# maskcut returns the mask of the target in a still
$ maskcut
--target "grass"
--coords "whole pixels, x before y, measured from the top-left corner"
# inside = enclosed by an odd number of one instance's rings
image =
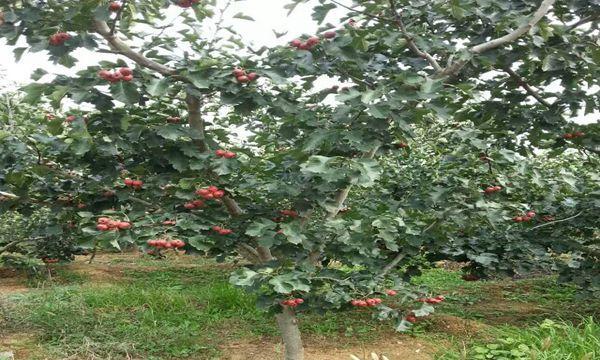
[[[495,341],[474,344],[462,351],[451,351],[439,357],[440,360],[478,359],[517,360],[525,359],[546,360],[590,360],[600,358],[600,325],[591,318],[584,319],[579,325],[574,325],[568,322],[558,322],[550,320],[546,320],[536,327],[523,329],[512,327],[505,327],[493,330],[491,335],[495,335]]]
[[[98,282],[84,274],[70,270],[68,266],[58,267],[51,283],[43,283],[43,289],[13,295],[0,304],[0,328],[9,334],[28,333],[37,336],[36,344],[44,351],[30,352],[28,359],[61,358],[71,356],[75,358],[120,358],[169,359],[173,358],[218,359],[222,354],[222,346],[238,341],[278,341],[277,329],[271,316],[257,310],[254,295],[246,294],[228,284],[228,270],[201,259],[197,264],[140,260],[139,264],[119,259],[108,263],[113,266],[134,265],[123,267],[119,281]],[[430,269],[413,282],[431,289],[431,294],[445,294],[448,300],[436,310],[443,316],[468,319],[486,327],[473,330],[476,336],[466,337],[462,334],[440,327],[434,318],[416,327],[412,335],[420,341],[443,344],[447,347],[439,359],[475,359],[479,351],[517,351],[525,345],[534,350],[539,348],[549,354],[571,351],[582,359],[588,352],[598,355],[598,323],[592,318],[600,309],[600,302],[575,303],[575,289],[554,284],[554,278],[548,277],[515,281],[465,282],[458,273],[440,269]],[[314,337],[340,346],[359,338],[361,342],[374,342],[393,335],[390,324],[373,320],[368,310],[347,313],[313,314],[301,315],[301,327],[304,337]],[[540,352],[535,359],[572,359],[568,357],[551,357]],[[549,336],[552,346],[545,350],[542,346]],[[0,352],[3,335],[0,330]],[[580,315],[589,316],[584,322]],[[555,322],[544,321],[547,317]]]

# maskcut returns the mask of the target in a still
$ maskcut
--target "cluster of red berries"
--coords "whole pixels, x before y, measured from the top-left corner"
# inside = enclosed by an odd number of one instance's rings
[[[565,133],[562,137],[565,139],[571,139],[585,136],[585,133],[580,131],[576,131],[578,132],[570,133]]]
[[[368,298],[370,299],[362,300],[353,300],[350,302],[352,306],[361,307],[372,307],[382,303],[382,299],[378,298]]]
[[[405,318],[406,321],[412,323],[418,322],[417,321],[417,317],[411,311]]]
[[[113,72],[103,69],[98,72],[98,76],[103,79],[112,83],[115,83],[121,81],[129,82],[133,80],[133,70],[127,67],[123,67]]]
[[[391,289],[387,289],[389,290],[386,290],[386,294],[389,296],[395,296],[397,295],[397,291]]]
[[[438,296],[429,298],[421,298],[416,300],[419,302],[421,302],[431,304],[437,304],[443,302],[445,299],[445,297],[441,295]]]
[[[97,230],[101,231],[118,230],[126,230],[131,228],[131,224],[130,222],[113,220],[107,217],[100,217],[97,221],[97,227],[96,225]]]
[[[171,226],[176,225],[176,221],[174,220],[166,220],[161,223],[166,226]]]
[[[122,6],[122,4],[116,1],[114,1],[109,4],[109,10],[113,12],[116,12],[120,10]]]
[[[483,192],[486,194],[490,194],[502,190],[502,187],[497,185],[495,186],[490,186],[486,188]]]
[[[179,0],[177,3],[177,5],[183,8],[188,8],[200,2],[200,0]]]
[[[159,248],[163,248],[167,249],[172,248],[176,249],[184,247],[187,244],[181,240],[177,239],[173,240],[163,239],[156,239],[154,240],[148,240],[147,242],[148,246]]]
[[[204,207],[205,205],[205,203],[201,200],[193,200],[195,201],[191,201],[184,204],[184,208],[190,210],[197,208]]]
[[[51,35],[49,39],[49,44],[55,46],[61,45],[70,39],[71,37],[72,36],[67,33],[63,32],[58,32],[58,33]]]
[[[143,184],[143,181],[139,180],[133,180],[129,178],[126,178],[124,181],[125,186],[129,187],[133,187],[133,188],[138,190],[142,188]]]
[[[299,39],[295,39],[290,43],[292,47],[294,47],[298,49],[299,50],[310,50],[320,42],[320,41],[319,37],[315,36],[311,36],[304,42]]]
[[[536,216],[536,212],[532,210],[530,210],[524,215],[517,216],[513,218],[513,221],[518,222],[527,222],[534,218]]]
[[[49,264],[58,263],[59,261],[59,259],[53,258],[49,258],[45,257],[41,259],[44,263]]]
[[[295,298],[291,299],[285,300],[281,302],[281,305],[293,307],[296,307],[301,304],[304,303],[304,300],[300,298]]]
[[[215,155],[218,157],[226,158],[227,159],[231,159],[236,157],[236,153],[233,152],[220,149],[215,151]]]
[[[212,230],[216,232],[220,235],[228,235],[233,233],[233,230],[220,227],[216,225],[212,227]]]
[[[280,210],[279,212],[281,215],[290,217],[294,218],[298,217],[298,212],[294,210]]]
[[[248,83],[255,80],[258,76],[258,74],[254,72],[246,73],[245,69],[241,68],[235,68],[232,73],[235,76],[238,83]]]
[[[221,198],[225,195],[224,191],[219,189],[215,186],[210,186],[206,188],[199,189],[195,191],[196,195],[200,196],[207,200],[213,199],[217,199]]]

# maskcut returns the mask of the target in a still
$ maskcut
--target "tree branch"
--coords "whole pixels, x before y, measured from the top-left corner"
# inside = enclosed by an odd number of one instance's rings
[[[406,254],[402,253],[398,253],[391,262],[387,264],[377,276],[379,278],[383,278],[400,263],[400,261],[406,257]]]
[[[197,145],[200,151],[204,153],[210,150],[205,140],[205,134],[204,123],[200,109],[201,105],[200,99],[194,95],[193,95],[188,92],[186,96],[186,102],[188,113],[188,121],[191,127],[198,133],[199,139],[194,139],[194,141]]]
[[[332,2],[336,4],[341,7],[345,8],[353,12],[359,13],[371,18],[382,20],[388,22],[392,20],[378,15],[368,13],[364,11],[358,10],[349,6],[345,5],[341,3],[336,0],[329,0]]]
[[[535,226],[529,229],[528,231],[532,231],[536,229],[552,225],[556,223],[567,221],[575,218],[579,216],[584,212],[582,211],[580,211],[580,212],[570,217],[545,223],[540,225]]]
[[[571,31],[576,28],[584,24],[600,19],[600,14],[593,14],[595,15],[590,15],[586,17],[581,18],[580,20],[573,24],[567,27],[566,31]]]
[[[550,9],[556,0],[543,0],[528,22],[520,26],[515,30],[506,35],[472,47],[468,51],[473,55],[477,55],[504,45],[513,41],[525,34],[539,22],[550,10]],[[436,75],[436,78],[455,75],[457,73],[468,63],[468,60],[459,60],[444,69]]]
[[[116,14],[113,24],[111,25],[110,32],[111,35],[114,35],[115,33],[116,26],[121,17],[122,13],[124,10],[127,4],[127,0],[123,0],[123,1],[120,8],[119,9]]]
[[[539,102],[549,108],[552,108],[552,104],[548,102],[534,89],[522,78],[517,74],[508,66],[503,68],[504,71],[509,74],[509,76],[515,80],[519,86],[523,88],[525,91]]]
[[[13,199],[19,199],[20,197],[14,194],[8,192],[0,191],[0,196],[1,196]]]
[[[106,21],[94,20],[93,23],[95,31],[105,39],[110,45],[113,48],[121,54],[127,57],[143,67],[151,69],[165,76],[172,76],[181,80],[188,81],[184,77],[176,75],[176,70],[149,59],[137,52],[131,49],[127,44],[112,33]]]
[[[415,54],[424,59],[433,67],[436,72],[440,72],[444,70],[435,59],[430,54],[419,49],[414,40],[412,36],[408,33],[404,24],[402,20],[401,14],[398,12],[395,4],[395,0],[389,0],[390,8],[393,14],[396,24],[403,36],[406,40],[409,47]]]

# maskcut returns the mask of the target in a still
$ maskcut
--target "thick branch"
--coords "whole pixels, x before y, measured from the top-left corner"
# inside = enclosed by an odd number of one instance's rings
[[[395,22],[403,36],[406,40],[409,47],[415,54],[424,59],[433,67],[436,72],[440,72],[444,70],[435,59],[430,54],[419,49],[414,40],[408,33],[404,24],[402,20],[401,14],[398,12],[395,4],[395,0],[389,0],[390,8],[394,16]]]
[[[111,30],[105,21],[94,20],[94,25],[95,31],[103,37],[111,46],[113,48],[121,54],[127,57],[143,67],[154,70],[159,73],[165,76],[172,76],[176,74],[176,70],[156,62],[147,58],[141,54],[133,50],[123,41],[113,34],[111,34]]]
[[[539,7],[534,13],[528,22],[520,26],[515,30],[506,35],[472,47],[468,50],[473,56],[497,48],[514,41],[525,34],[539,22],[550,10],[550,9],[556,0],[543,0]],[[449,66],[437,74],[438,77],[450,76],[457,73],[467,64],[468,60],[460,60]]]
[[[2,196],[8,198],[15,199],[19,199],[19,196],[16,195],[11,193],[0,191],[0,196]]]
[[[520,87],[522,87],[527,93],[533,97],[540,103],[551,109],[552,105],[548,102],[534,89],[522,78],[517,74],[508,66],[502,69],[511,76],[510,77],[514,79]]]
[[[201,152],[207,152],[210,150],[205,140],[205,134],[204,123],[200,109],[201,105],[200,99],[194,95],[188,93],[186,97],[186,101],[188,113],[188,120],[191,127],[197,132],[198,138],[194,140],[198,147]]]
[[[239,254],[253,264],[260,263],[261,261],[259,253],[254,248],[249,245],[244,243],[241,243],[237,245],[237,249]]]
[[[22,242],[24,241],[22,240],[17,240],[13,241],[4,246],[5,247],[0,248],[0,254],[1,254],[10,250],[17,245]]]

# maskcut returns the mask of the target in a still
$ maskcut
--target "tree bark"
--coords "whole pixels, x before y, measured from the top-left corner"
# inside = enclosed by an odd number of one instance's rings
[[[282,312],[276,315],[277,322],[285,347],[285,360],[304,360],[304,351],[300,331],[298,325],[297,319],[293,310],[293,309],[287,306],[283,306]]]

